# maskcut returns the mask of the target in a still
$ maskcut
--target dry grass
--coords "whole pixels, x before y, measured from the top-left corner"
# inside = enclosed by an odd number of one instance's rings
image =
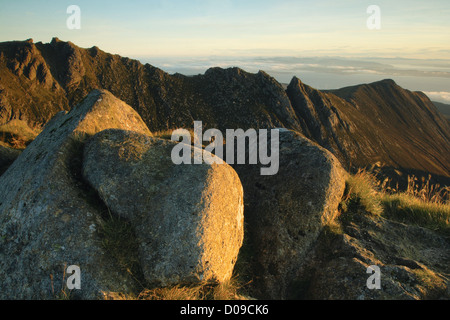
[[[421,199],[407,193],[399,193],[397,194],[384,194],[381,200],[384,207],[384,216],[390,218],[406,223],[417,225],[445,233],[450,235],[450,205],[438,202],[432,202]]]
[[[405,191],[400,192],[395,189],[386,186],[390,182],[385,180],[381,185],[383,192],[381,199],[384,207],[384,216],[403,222],[422,226],[433,230],[440,231],[446,234],[450,234],[450,187],[442,187],[438,184],[431,184],[431,176],[429,175],[427,180],[423,177],[420,179],[414,176],[408,176],[408,183]]]
[[[133,295],[113,292],[103,293],[106,300],[249,300],[250,298],[240,293],[241,287],[235,279],[232,279],[227,282],[216,284],[206,283],[188,286],[178,285],[164,288],[146,289],[137,295]]]
[[[394,188],[388,187],[389,183],[387,179],[381,182],[376,180],[375,175],[367,171],[361,170],[355,174],[350,176],[347,181],[347,185],[345,194],[341,204],[341,211],[348,217],[356,213],[359,207],[368,212],[405,223],[421,226],[433,230],[441,232],[445,234],[450,234],[450,204],[449,200],[450,188],[430,184],[431,176],[426,179],[418,179],[413,176],[408,176],[408,186],[405,192],[401,192]]]
[[[380,199],[380,192],[377,190],[378,182],[373,174],[363,170],[359,170],[357,173],[348,177],[346,183],[346,188],[343,199],[341,203],[341,210],[345,212],[354,211],[359,207],[375,215],[379,215],[384,211]]]
[[[25,121],[16,119],[0,126],[0,141],[4,144],[15,149],[25,149],[27,145],[33,141],[41,131],[41,128],[38,126],[31,128]]]
[[[60,289],[55,290],[54,282],[54,278],[53,274],[50,274],[52,294],[55,300],[70,300],[71,298],[71,290],[68,289],[66,285],[66,274],[67,264],[65,264],[63,270],[62,280],[62,284]]]
[[[423,177],[420,179],[414,176],[408,176],[408,184],[407,189],[405,192],[406,194],[423,201],[423,202],[439,204],[450,204],[450,187],[442,187],[438,184],[430,184],[431,176],[428,176],[428,180]]]

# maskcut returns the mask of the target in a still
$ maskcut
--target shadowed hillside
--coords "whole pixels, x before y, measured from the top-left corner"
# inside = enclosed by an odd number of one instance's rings
[[[434,101],[433,102],[433,103],[437,108],[447,119],[448,120],[450,120],[450,105],[448,104],[438,102]]]

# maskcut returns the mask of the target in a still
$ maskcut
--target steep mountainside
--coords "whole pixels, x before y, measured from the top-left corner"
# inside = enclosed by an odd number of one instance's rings
[[[433,103],[442,114],[449,120],[450,120],[450,104],[447,104],[439,102],[433,101]]]
[[[46,60],[31,40],[21,42],[12,42],[0,43],[0,124],[3,124],[12,119],[23,119],[32,124],[41,124],[45,123],[59,111],[64,109],[69,110],[69,105],[65,91],[52,74]]]
[[[385,155],[380,160],[392,166],[429,171],[447,176],[450,171],[450,126],[443,116],[425,94],[421,92],[411,92],[400,87],[391,80],[384,80],[368,85],[362,85],[334,90],[333,93],[349,102],[362,115],[357,119],[365,119],[364,123],[359,123],[360,134],[372,139],[372,141],[378,140],[382,145],[376,151]],[[347,114],[355,116],[356,112]],[[369,132],[368,123],[372,127]],[[386,161],[388,156],[391,161]]]
[[[450,127],[425,94],[418,92],[411,92],[400,87],[393,80],[384,80],[370,84],[344,88],[326,92],[316,90],[304,84],[298,79],[294,77],[287,89],[287,93],[299,118],[303,119],[301,126],[305,135],[331,150],[345,163],[351,163],[356,166],[364,166],[370,163],[379,162],[385,166],[399,167],[432,172],[440,175],[448,176],[450,169]]]
[[[405,90],[390,80],[325,92],[309,87],[294,77],[287,89],[263,71],[253,74],[237,68],[224,69],[211,67],[205,74],[196,76],[172,75],[148,64],[143,65],[138,61],[106,53],[96,47],[83,49],[70,42],[64,42],[54,38],[49,44],[35,43],[31,40],[0,43],[0,125],[15,119],[25,120],[32,129],[47,122],[59,111],[68,110],[94,89],[106,89],[135,109],[152,131],[183,127],[193,128],[193,120],[202,120],[204,129],[213,127],[222,130],[229,128],[265,128],[284,127],[298,131],[333,152],[346,168],[365,166],[378,162],[386,166],[428,172],[450,178],[450,126],[425,94]]]

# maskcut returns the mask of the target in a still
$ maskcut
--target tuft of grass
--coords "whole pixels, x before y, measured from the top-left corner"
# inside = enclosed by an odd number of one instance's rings
[[[426,179],[423,177],[419,179],[413,175],[408,177],[407,189],[403,192],[399,192],[394,189],[386,188],[382,194],[381,199],[384,209],[383,216],[405,223],[413,224],[437,231],[443,232],[445,234],[450,234],[450,187],[442,187],[438,184],[431,184],[431,175]]]
[[[102,239],[102,246],[116,261],[121,269],[131,274],[140,284],[142,279],[142,272],[140,268],[140,262],[138,254],[138,243],[131,225],[130,222],[119,217],[114,216],[109,213],[109,217],[103,219],[99,232]]]
[[[146,289],[138,295],[118,293],[112,292],[107,293],[103,293],[106,300],[200,300],[200,287],[191,287],[173,286],[175,287],[166,288]]]
[[[423,227],[446,234],[450,234],[450,204],[449,200],[450,188],[437,185],[432,185],[430,182],[431,177],[420,180],[413,176],[408,176],[408,186],[405,192],[400,192],[395,189],[387,187],[386,181],[377,181],[374,174],[360,169],[356,174],[349,175],[346,182],[346,190],[343,198],[340,204],[340,212],[346,214],[340,217],[348,220],[361,209],[369,213],[398,221]]]
[[[61,288],[57,291],[55,292],[54,282],[54,278],[53,274],[50,274],[51,286],[52,294],[55,300],[71,300],[71,293],[72,291],[67,288],[65,284],[66,284],[66,272],[67,264],[65,264],[63,269],[62,284]]]
[[[412,272],[420,281],[420,285],[415,286],[416,290],[420,291],[425,298],[431,300],[441,299],[443,297],[450,298],[450,294],[447,289],[447,281],[433,271],[425,267],[421,269],[413,269]]]
[[[178,285],[164,288],[146,289],[137,295],[109,292],[107,293],[103,292],[105,300],[248,300],[249,298],[239,293],[240,288],[239,283],[232,279],[223,283],[203,283],[189,286],[183,285]]]
[[[212,300],[252,300],[243,291],[243,286],[237,278],[233,278],[225,282],[215,285],[212,291],[212,295],[210,296]]]
[[[346,189],[344,193],[344,196],[340,204],[341,211],[346,212],[355,212],[360,208],[375,215],[380,215],[383,211],[382,203],[381,203],[379,195],[380,193],[377,189],[378,183],[374,175],[364,170],[359,170],[356,174],[348,176],[346,183]]]
[[[155,132],[152,132],[154,136],[155,137],[168,140],[171,140],[173,130],[174,131],[176,130],[174,129],[166,129],[168,130],[163,130]]]
[[[431,184],[431,175],[429,175],[427,180],[423,177],[419,179],[413,175],[414,176],[408,176],[408,184],[405,193],[424,202],[438,204],[450,204],[450,187],[442,187],[438,184]]]

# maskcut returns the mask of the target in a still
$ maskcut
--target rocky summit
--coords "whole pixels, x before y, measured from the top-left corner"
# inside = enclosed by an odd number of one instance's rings
[[[316,90],[294,77],[289,85],[282,85],[264,71],[250,73],[238,68],[212,68],[197,76],[171,75],[151,65],[105,52],[96,47],[85,49],[56,38],[47,44],[30,40],[0,43],[0,299],[100,299],[114,297],[193,298],[184,294],[198,290],[194,298],[265,299],[450,299],[448,186],[450,182],[450,124],[424,93],[405,90],[391,80],[326,91]],[[215,140],[197,142],[194,128],[194,139],[171,141],[173,129],[191,129],[198,120]],[[400,185],[392,188],[362,169],[369,167]],[[237,280],[246,294],[223,294]],[[275,170],[270,176],[262,174],[270,153]],[[263,136],[252,135],[258,131],[271,134],[270,143],[262,146]],[[174,149],[184,153],[177,158],[195,160],[178,163],[172,159]],[[222,139],[227,164],[214,146]],[[244,145],[244,152],[236,155],[240,162],[227,158]],[[75,288],[68,284],[78,275]],[[444,188],[429,185],[438,181]]]

